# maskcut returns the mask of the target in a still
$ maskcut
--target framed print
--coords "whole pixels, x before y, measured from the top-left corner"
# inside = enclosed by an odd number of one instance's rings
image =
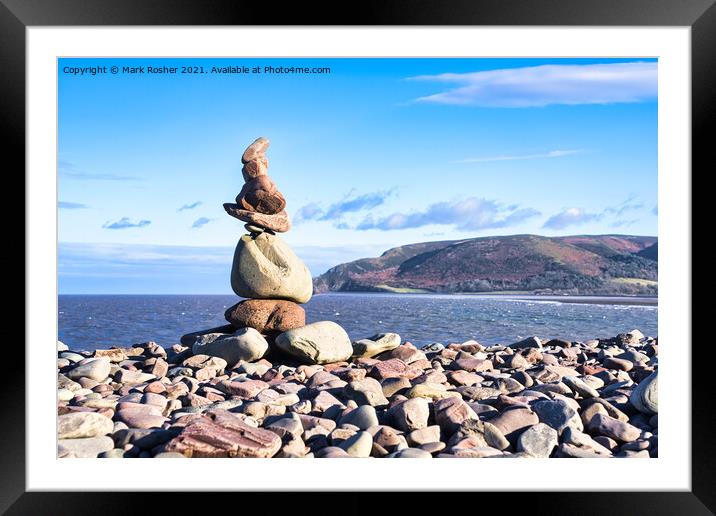
[[[710,514],[714,506],[709,387],[697,385],[711,366],[692,342],[692,170],[706,161],[713,103],[716,8],[709,2],[540,2],[377,3],[349,20],[322,10],[286,8],[268,22],[255,6],[233,3],[22,2],[2,0],[3,110],[9,151],[26,174],[26,333],[24,366],[9,374],[3,401],[10,423],[0,443],[4,470],[3,508],[18,514],[112,506],[120,491],[515,491],[526,508],[543,498],[549,513],[600,513]]]

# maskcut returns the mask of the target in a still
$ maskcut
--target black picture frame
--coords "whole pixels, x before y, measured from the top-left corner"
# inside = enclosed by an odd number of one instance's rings
[[[425,25],[468,26],[474,25],[627,26],[687,26],[691,28],[692,112],[692,171],[683,171],[693,178],[696,168],[704,175],[713,165],[713,144],[709,138],[716,124],[716,0],[366,0],[346,6],[339,2],[283,3],[275,9],[257,2],[225,0],[0,0],[0,111],[4,136],[2,142],[8,169],[25,170],[25,30],[31,26],[142,25]],[[696,389],[695,379],[711,377],[709,360],[701,360],[694,351],[692,365],[692,427],[691,492],[564,492],[496,494],[495,498],[509,497],[509,509],[554,514],[713,514],[716,510],[716,441],[713,437],[715,419],[710,388]],[[0,510],[9,514],[95,514],[123,512],[145,507],[138,492],[128,501],[124,493],[91,493],[25,492],[25,409],[23,393],[6,387],[0,391],[3,420],[0,441]],[[256,496],[259,505],[288,507],[299,502],[294,494],[266,493]],[[19,356],[14,370],[4,370],[4,386],[25,385],[25,357]],[[173,511],[180,510],[196,494],[171,492]],[[360,506],[355,495],[348,495],[336,510],[358,512]],[[411,499],[421,503],[430,493],[401,496],[402,513]],[[226,511],[222,496],[215,507]],[[685,346],[694,338],[685,333]]]

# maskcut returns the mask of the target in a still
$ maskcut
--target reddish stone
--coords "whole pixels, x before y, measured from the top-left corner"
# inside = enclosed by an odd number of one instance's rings
[[[165,388],[166,394],[169,399],[176,399],[190,391],[189,388],[184,382],[178,382],[180,383],[166,385]],[[156,381],[152,383],[157,383]]]
[[[365,357],[356,358],[353,362],[357,367],[365,368],[368,369],[381,361],[377,359]]]
[[[260,156],[244,164],[242,168],[242,174],[245,181],[248,181],[254,178],[265,175],[267,174],[268,164],[268,159],[264,156]]]
[[[381,380],[388,378],[404,377],[410,379],[416,378],[422,374],[422,370],[411,365],[405,364],[401,359],[392,359],[376,363],[370,370],[369,375],[374,378]]]
[[[257,177],[249,179],[245,184],[236,198],[236,202],[242,209],[246,210],[270,215],[278,213],[284,209],[286,205],[285,199],[272,180],[266,175],[262,175]]]
[[[267,370],[261,377],[261,380],[265,382],[274,383],[277,381],[283,381],[283,378],[277,369],[272,369]]]
[[[417,360],[410,363],[411,366],[414,367],[424,370],[426,369],[430,369],[432,366],[431,362],[426,359],[419,359],[421,360]]]
[[[155,381],[150,383],[145,387],[144,392],[160,394],[166,392],[166,387],[161,381]]]
[[[259,137],[247,147],[242,155],[241,161],[244,165],[254,160],[259,159],[264,157],[266,151],[270,145],[270,141],[264,137]]]
[[[269,387],[268,383],[260,380],[247,380],[245,381],[222,381],[216,385],[218,389],[227,394],[244,398],[252,398],[265,389]]]
[[[493,365],[492,361],[488,359],[466,358],[462,358],[454,361],[451,365],[451,369],[457,369],[464,370],[470,372],[478,372],[491,370],[493,369]]]
[[[223,206],[227,213],[243,222],[258,226],[280,233],[287,232],[291,226],[286,211],[283,210],[275,214],[264,214],[242,209],[239,205],[231,203],[224,203]]]
[[[316,388],[324,384],[335,381],[340,379],[339,377],[327,371],[318,371],[310,377],[308,381],[306,382],[306,386],[310,388]]]
[[[114,418],[115,412],[113,409],[105,407],[106,408],[100,408],[96,411],[100,414],[110,419]]]
[[[446,359],[453,360],[457,357],[458,353],[458,351],[454,349],[447,349],[447,348],[440,351],[439,356]]]
[[[457,386],[469,386],[479,384],[483,381],[483,377],[480,376],[474,373],[462,370],[458,370],[456,371],[451,371],[447,373],[447,378],[450,383]]]
[[[454,343],[448,345],[448,349],[458,351],[462,351],[471,354],[484,351],[485,347],[480,344],[476,342],[465,342],[467,343],[458,344]]]
[[[126,360],[127,356],[123,350],[118,348],[111,348],[113,349],[99,350],[95,350],[92,357],[105,357],[109,358],[110,362],[117,363]]]
[[[187,457],[234,457],[245,458],[249,457],[266,458],[274,456],[279,450],[281,446],[281,440],[278,435],[268,430],[254,427],[248,424],[239,416],[223,410],[211,410],[187,423],[179,435],[167,443],[164,447],[164,451],[181,453]]]
[[[578,372],[584,375],[593,375],[603,371],[607,371],[607,369],[603,367],[599,366],[591,365],[581,365],[576,368]]]
[[[284,300],[260,299],[249,299],[233,306],[225,312],[225,317],[235,328],[252,327],[261,333],[272,332],[284,332],[288,330],[305,326],[305,310],[296,303]]]
[[[463,422],[469,419],[478,419],[477,415],[468,404],[459,398],[449,397],[434,401],[433,405],[435,417],[435,421],[446,435],[452,435],[460,426]]]
[[[418,360],[422,360],[426,358],[424,353],[418,350],[412,345],[406,343],[391,350],[388,355],[392,359],[399,359],[408,364],[409,364]]]
[[[123,422],[130,428],[139,428],[143,429],[158,428],[162,426],[166,420],[163,416],[152,413],[133,410],[119,410],[116,414],[116,420]]]
[[[347,382],[363,380],[366,376],[367,371],[365,369],[345,367],[343,368],[339,368],[332,371],[338,378]]]
[[[496,427],[511,441],[517,438],[520,433],[529,427],[539,423],[539,418],[531,409],[525,408],[513,408],[505,411],[496,417],[489,420]]]
[[[543,353],[536,348],[530,348],[523,352],[523,356],[528,362],[533,364],[539,362],[543,360]],[[553,356],[548,354],[549,357]]]

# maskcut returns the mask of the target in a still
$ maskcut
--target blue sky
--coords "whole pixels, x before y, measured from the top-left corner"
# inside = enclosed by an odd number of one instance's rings
[[[58,65],[59,293],[231,293],[228,280],[232,251],[244,225],[224,213],[221,203],[232,202],[242,185],[240,155],[258,135],[270,138],[269,173],[283,193],[294,228],[283,236],[316,275],[343,261],[377,255],[388,248],[414,242],[524,233],[550,235],[615,233],[657,235],[657,61],[642,59],[241,59],[60,59]],[[64,67],[127,66],[256,66],[330,67],[331,74],[136,74],[72,75]]]

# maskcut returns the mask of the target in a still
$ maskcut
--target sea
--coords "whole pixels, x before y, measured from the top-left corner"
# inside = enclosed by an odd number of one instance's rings
[[[352,340],[370,337],[380,332],[395,332],[418,347],[436,342],[446,344],[474,339],[483,344],[509,344],[529,336],[575,340],[611,337],[637,328],[648,336],[658,336],[656,298],[566,297],[454,294],[327,293],[315,295],[305,306],[307,323],[323,320],[335,321],[347,331]],[[60,295],[58,302],[58,338],[74,350],[106,349],[113,346],[128,347],[136,343],[154,341],[165,347],[178,343],[183,334],[226,324],[223,313],[241,299],[228,295]]]

